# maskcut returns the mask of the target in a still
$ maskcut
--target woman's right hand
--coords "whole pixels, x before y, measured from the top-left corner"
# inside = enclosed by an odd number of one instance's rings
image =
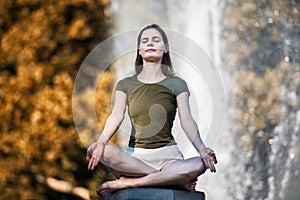
[[[100,142],[95,142],[89,146],[87,150],[86,159],[89,163],[88,164],[88,170],[94,170],[94,169],[99,163],[102,156],[104,150],[105,144]]]
[[[199,151],[200,156],[206,167],[207,168],[209,168],[211,172],[216,172],[216,169],[214,165],[217,164],[217,159],[215,154],[213,150],[209,148],[205,147],[206,148],[201,148]]]

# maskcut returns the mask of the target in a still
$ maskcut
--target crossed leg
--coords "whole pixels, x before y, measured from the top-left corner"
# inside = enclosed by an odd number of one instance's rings
[[[206,167],[200,158],[196,157],[185,160],[177,160],[171,163],[160,170],[157,170],[149,166],[140,160],[122,152],[113,146],[107,145],[105,148],[103,156],[102,161],[105,165],[112,169],[112,173],[119,179],[113,181],[109,181],[104,183],[97,189],[97,193],[102,196],[103,196],[115,190],[127,188],[143,187],[152,186],[167,186],[176,185],[180,187],[191,191],[195,191],[195,186],[196,178],[205,172]]]
[[[106,145],[104,149],[103,156],[102,155],[101,161],[104,165],[110,169],[114,176],[118,178],[122,176],[129,177],[141,177],[146,175],[152,173],[159,171],[140,160],[130,155],[123,152],[117,148],[111,145]]]

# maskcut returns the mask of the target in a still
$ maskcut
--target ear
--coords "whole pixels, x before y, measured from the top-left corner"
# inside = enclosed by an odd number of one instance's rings
[[[169,50],[169,46],[167,42],[165,45],[164,53],[167,53]]]

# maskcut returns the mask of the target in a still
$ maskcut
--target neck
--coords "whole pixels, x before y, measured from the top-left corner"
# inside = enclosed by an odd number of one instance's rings
[[[165,76],[162,72],[161,65],[161,63],[149,62],[144,62],[143,67],[143,69],[140,74],[138,74],[139,79],[145,81],[149,82],[153,82],[160,81],[160,80],[165,78]]]

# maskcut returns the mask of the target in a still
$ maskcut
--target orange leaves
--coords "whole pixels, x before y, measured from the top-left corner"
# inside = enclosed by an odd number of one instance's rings
[[[72,22],[69,29],[68,34],[67,34],[70,39],[78,39],[82,40],[88,38],[92,36],[93,32],[90,28],[85,26],[87,23],[86,19],[83,17],[80,18],[76,19],[75,18]]]
[[[80,138],[82,139],[84,144],[89,144],[97,140],[99,137],[103,128],[107,118],[111,111],[112,106],[111,103],[112,101],[113,87],[115,83],[115,79],[114,75],[110,72],[104,72],[101,74],[99,74],[99,80],[98,84],[96,84],[95,88],[91,86],[79,93],[73,96],[73,102],[75,102],[72,109],[75,109],[76,118],[78,121],[79,126],[75,128],[79,129]],[[96,116],[96,119],[93,118]]]
[[[246,145],[246,143],[251,146],[252,142],[248,141],[254,139],[256,133],[262,133],[259,135],[264,143],[270,133],[266,133],[262,130],[267,130],[273,125],[279,124],[283,117],[287,115],[284,105],[288,100],[288,104],[293,103],[292,99],[287,98],[292,98],[293,94],[296,90],[298,85],[300,84],[299,71],[300,70],[299,66],[291,68],[287,63],[281,62],[276,69],[268,69],[263,76],[256,76],[255,73],[248,70],[240,70],[236,72],[236,82],[238,89],[235,93],[236,103],[239,113],[235,117],[235,122],[239,124],[238,133],[245,145],[245,149],[251,149],[251,147]],[[297,101],[295,98],[294,103],[297,107]],[[285,84],[291,82],[287,85]]]
[[[46,177],[51,176],[69,181],[73,183],[77,182],[87,185],[89,174],[81,175],[78,181],[78,171],[85,170],[85,149],[80,143],[74,125],[72,111],[72,91],[76,73],[83,59],[91,49],[95,47],[101,38],[106,38],[109,28],[105,26],[106,22],[103,12],[107,5],[100,2],[83,0],[73,1],[35,1],[20,0],[16,1],[5,1],[0,3],[0,52],[0,159],[0,196],[7,199],[14,199],[19,196],[25,198],[43,199],[46,189],[34,182],[36,173]],[[105,98],[108,90],[100,95]],[[102,108],[106,107],[106,102],[102,102]],[[110,110],[105,108],[105,112]]]
[[[103,128],[106,120],[111,111],[113,99],[112,100],[113,96],[112,93],[114,84],[115,82],[115,77],[111,74],[109,72],[105,72],[100,78],[100,79],[97,86],[96,91],[95,101],[96,111],[101,128]]]

